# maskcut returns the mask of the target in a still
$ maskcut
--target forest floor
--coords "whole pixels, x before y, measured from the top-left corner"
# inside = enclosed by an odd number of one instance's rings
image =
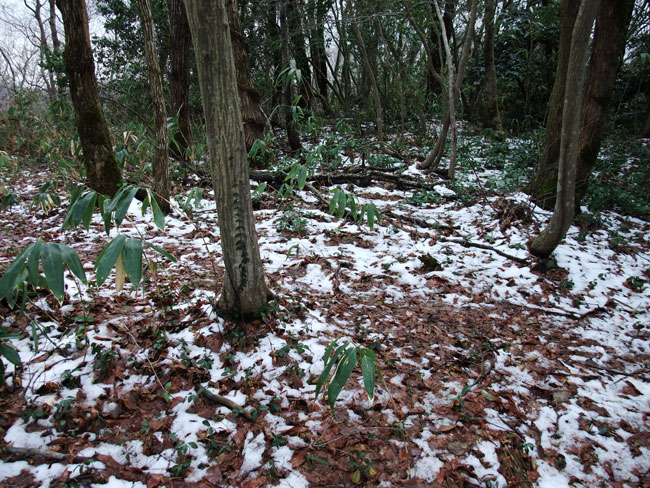
[[[150,254],[159,263],[139,290],[116,293],[110,277],[103,287],[85,287],[66,274],[67,299],[61,306],[46,292],[31,299],[23,316],[0,303],[1,326],[22,337],[12,341],[24,364],[17,372],[11,365],[0,402],[0,486],[257,487],[359,486],[466,487],[649,487],[650,478],[650,222],[604,212],[599,229],[573,227],[550,261],[531,258],[525,246],[550,217],[520,193],[485,194],[469,201],[443,180],[434,190],[413,194],[388,183],[352,188],[360,203],[373,202],[383,216],[374,229],[331,216],[311,191],[296,191],[296,198],[277,203],[268,187],[255,214],[266,279],[276,298],[263,318],[248,324],[215,315],[212,304],[223,274],[215,203],[206,197],[188,220],[178,210],[168,217],[165,232],[159,231],[135,200],[119,232],[145,238],[179,258],[177,264]],[[97,214],[89,230],[60,231],[66,202],[45,214],[32,206],[40,184],[52,174],[25,169],[16,172],[11,181],[19,202],[0,214],[0,269],[37,237],[67,244],[77,251],[90,277],[97,254],[108,240]],[[382,376],[373,403],[365,393],[360,369],[354,373],[333,407],[314,395],[327,346],[337,338],[373,350]],[[500,170],[478,169],[459,173],[460,180],[485,182],[501,178]],[[203,390],[228,397],[256,419],[218,404]],[[404,174],[422,176],[412,163]]]

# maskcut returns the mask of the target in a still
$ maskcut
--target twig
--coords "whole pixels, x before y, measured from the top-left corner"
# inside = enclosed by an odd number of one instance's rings
[[[254,422],[253,416],[242,406],[231,400],[223,396],[213,393],[206,389],[201,389],[200,392],[206,399],[215,403],[225,406],[234,412],[239,413],[248,420]]]

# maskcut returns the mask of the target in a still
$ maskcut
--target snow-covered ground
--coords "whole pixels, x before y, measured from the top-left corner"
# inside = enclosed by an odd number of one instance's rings
[[[25,486],[58,486],[75,480],[83,486],[376,486],[540,486],[644,486],[650,478],[650,231],[648,222],[605,213],[604,229],[617,229],[621,242],[613,244],[606,230],[583,234],[573,226],[551,261],[542,263],[530,257],[525,246],[551,216],[530,203],[526,195],[487,196],[467,206],[442,182],[437,189],[442,201],[415,206],[404,201],[412,193],[387,185],[347,188],[363,203],[373,202],[384,217],[373,229],[331,216],[307,190],[280,211],[270,194],[256,214],[260,247],[269,286],[277,297],[263,318],[245,326],[215,315],[211,306],[222,273],[217,217],[212,200],[204,200],[191,220],[177,212],[167,218],[166,232],[155,230],[151,214],[142,215],[136,201],[119,232],[142,237],[177,256],[176,264],[148,252],[159,265],[140,291],[116,293],[109,282],[99,289],[85,287],[66,274],[68,297],[61,308],[45,295],[35,298],[23,318],[3,307],[3,326],[23,337],[12,341],[25,365],[17,372],[8,366],[8,385],[0,402],[0,430],[5,448],[0,463],[0,483]],[[94,257],[108,240],[97,215],[91,230],[60,231],[64,208],[44,217],[28,209],[36,187],[27,175],[15,183],[21,202],[0,215],[3,266],[36,237],[67,243],[79,252],[90,279]],[[373,404],[364,393],[360,370],[355,373],[330,412],[324,399],[314,399],[315,381],[323,370],[325,347],[340,337],[374,350],[383,377]],[[224,395],[256,416],[254,423],[203,395],[201,389]],[[301,232],[279,231],[291,211]],[[494,175],[489,172],[470,175],[479,179]],[[65,460],[45,456],[63,452]]]

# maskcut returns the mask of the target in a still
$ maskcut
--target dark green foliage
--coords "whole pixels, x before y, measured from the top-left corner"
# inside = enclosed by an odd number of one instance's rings
[[[650,148],[642,142],[618,134],[614,134],[605,144],[605,148],[596,163],[586,197],[586,203],[591,212],[599,212],[605,210],[613,210],[629,215],[645,218],[650,218],[650,195],[647,190],[650,186]]]

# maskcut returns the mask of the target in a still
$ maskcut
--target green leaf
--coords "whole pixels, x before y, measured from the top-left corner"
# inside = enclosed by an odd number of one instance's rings
[[[0,300],[6,297],[14,287],[25,265],[25,261],[30,255],[35,244],[34,243],[27,246],[10,265],[6,270],[0,280]]]
[[[351,479],[354,484],[358,484],[360,481],[361,477],[361,473],[359,469],[358,469],[354,471],[351,476]]]
[[[297,185],[299,190],[301,190],[305,187],[306,183],[307,175],[307,169],[305,165],[300,165],[299,169]]]
[[[164,230],[165,226],[165,217],[158,204],[155,197],[151,191],[152,190],[147,190],[148,195],[154,219],[154,223],[160,230]]]
[[[348,195],[347,201],[350,208],[352,218],[356,223],[358,217],[357,212],[356,203],[355,199],[353,195]]]
[[[362,349],[360,356],[364,385],[366,391],[370,402],[374,402],[375,378],[376,357],[373,351],[368,349]]]
[[[119,227],[127,213],[131,203],[137,192],[139,188],[135,187],[129,186],[122,192],[119,199],[115,204],[115,211],[114,218],[115,224]]]
[[[347,201],[347,196],[343,190],[340,190],[337,195],[337,211],[336,215],[339,219],[343,217],[345,213],[345,209]]]
[[[84,284],[88,284],[87,283],[86,275],[80,260],[75,250],[70,247],[63,244],[58,244],[63,260],[66,264],[72,273],[79,278]]]
[[[36,287],[39,280],[40,274],[39,269],[39,265],[41,254],[42,242],[40,238],[32,244],[32,248],[27,259],[28,279],[29,283],[34,287]]]
[[[177,259],[172,255],[163,249],[154,245],[153,244],[146,241],[143,243],[171,261],[175,263],[177,262]]]
[[[42,251],[42,264],[46,279],[47,285],[59,302],[63,302],[64,296],[63,261],[60,248],[58,243],[44,243]]]
[[[333,366],[336,362],[338,358],[343,352],[347,346],[348,346],[349,342],[337,348],[332,357],[330,357],[331,352],[334,347],[336,347],[337,341],[335,340],[328,347],[325,352],[324,358],[324,369],[317,381],[316,384],[315,398],[317,399],[321,390],[327,381],[331,370]]]
[[[485,390],[481,390],[480,393],[483,396],[489,400],[494,402],[495,401],[495,397],[492,394]]]
[[[338,195],[337,193],[341,190],[337,188],[333,190],[330,191],[334,194],[333,195],[329,205],[329,213],[333,215],[335,214],[336,207],[338,199]]]
[[[357,347],[349,347],[346,350],[344,355],[337,365],[337,368],[333,379],[328,387],[328,402],[331,409],[333,409],[335,402],[350,376],[357,362]]]
[[[76,198],[73,194],[72,198],[72,202],[68,209],[67,213],[62,226],[62,230],[72,227],[73,228],[83,221],[85,228],[88,230],[97,197],[97,193],[94,191],[89,191]]]
[[[34,353],[37,354],[38,352],[38,336],[37,331],[36,322],[37,321],[33,320],[30,325],[31,325],[31,335],[34,347]]]
[[[134,290],[138,288],[141,280],[142,272],[142,244],[140,240],[131,238],[126,240],[124,247],[123,254],[124,265],[126,273],[133,286]]]
[[[97,285],[101,286],[107,278],[121,253],[127,236],[121,235],[117,235],[99,255],[95,264],[96,276]]]
[[[5,357],[5,358],[16,366],[20,366],[22,363],[19,355],[17,351],[11,346],[5,342],[0,342],[0,354]]]

